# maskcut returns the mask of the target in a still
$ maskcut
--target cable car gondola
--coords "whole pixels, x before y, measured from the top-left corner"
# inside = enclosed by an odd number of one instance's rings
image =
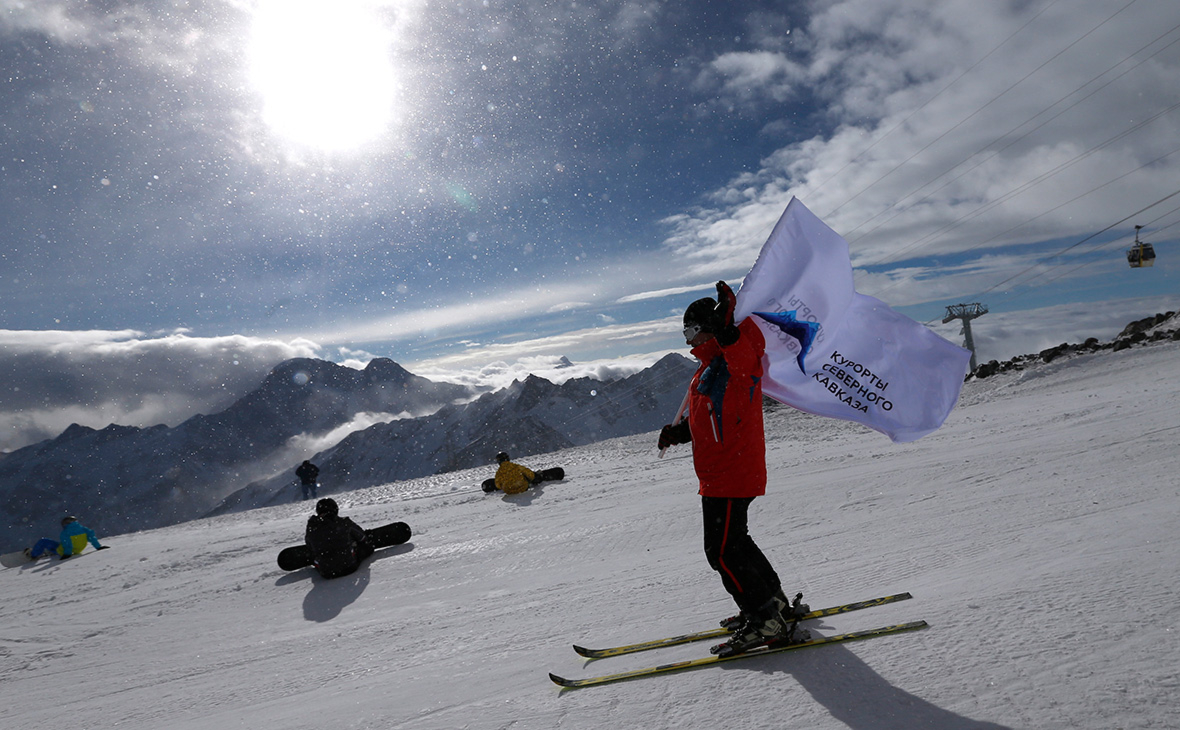
[[[1127,250],[1126,255],[1129,265],[1134,268],[1147,267],[1151,267],[1156,257],[1153,246],[1149,243],[1139,241],[1138,231],[1144,226],[1135,225],[1136,232],[1135,241],[1132,247]]]

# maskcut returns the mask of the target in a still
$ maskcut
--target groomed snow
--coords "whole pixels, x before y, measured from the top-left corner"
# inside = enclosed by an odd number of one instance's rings
[[[0,704],[5,728],[229,729],[682,728],[1096,729],[1180,727],[1180,580],[1180,387],[1175,376],[1180,344],[1168,343],[1060,361],[966,385],[959,405],[942,429],[914,444],[898,445],[860,427],[780,409],[768,413],[769,494],[753,503],[752,531],[792,591],[803,591],[813,608],[909,590],[913,600],[825,620],[812,630],[823,635],[925,618],[927,630],[601,687],[561,691],[547,679],[549,670],[575,678],[703,655],[706,644],[587,663],[572,652],[570,644],[606,645],[709,627],[733,607],[704,560],[689,450],[681,446],[657,460],[653,433],[524,460],[535,467],[563,465],[568,479],[516,498],[484,495],[477,486],[491,467],[342,494],[343,511],[368,527],[403,519],[416,531],[411,543],[379,553],[354,576],[325,582],[307,570],[285,574],[274,564],[278,548],[300,541],[308,503],[292,504],[133,534],[100,536],[112,550],[0,571]]]

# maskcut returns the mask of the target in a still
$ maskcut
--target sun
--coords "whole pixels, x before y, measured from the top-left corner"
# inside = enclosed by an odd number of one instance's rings
[[[262,118],[274,133],[294,143],[327,152],[342,152],[356,149],[381,135],[393,121],[397,81],[391,57],[391,36],[368,2],[362,0],[261,0],[255,11],[249,49],[250,80],[262,97]]]

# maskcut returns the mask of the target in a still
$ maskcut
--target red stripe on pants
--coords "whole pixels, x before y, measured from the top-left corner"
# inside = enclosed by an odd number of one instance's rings
[[[721,568],[728,576],[738,591],[745,594],[745,592],[736,576],[728,567],[725,562],[725,557],[727,553],[728,540],[731,521],[732,509],[733,505],[731,501],[727,501],[723,533],[718,557],[718,561]]]

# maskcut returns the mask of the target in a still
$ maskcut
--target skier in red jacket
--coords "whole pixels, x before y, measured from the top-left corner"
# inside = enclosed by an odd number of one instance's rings
[[[762,405],[762,358],[765,347],[764,336],[750,317],[735,325],[732,315],[737,301],[728,284],[717,282],[718,299],[700,298],[688,306],[683,317],[685,339],[700,363],[690,385],[686,420],[662,427],[658,447],[692,442],[694,467],[701,486],[705,556],[739,607],[739,614],[721,623],[735,632],[730,640],[712,649],[719,655],[739,653],[771,641],[801,640],[801,632],[792,633],[793,615],[809,610],[797,601],[794,607],[784,594],[777,573],[747,531],[747,512],[753,499],[764,494],[767,480]]]

